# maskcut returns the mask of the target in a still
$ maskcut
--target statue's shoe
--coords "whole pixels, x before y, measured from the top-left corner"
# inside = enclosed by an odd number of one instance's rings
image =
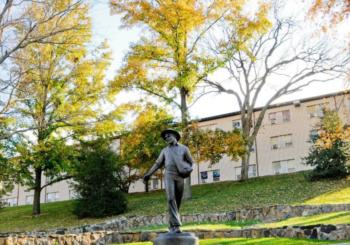
[[[169,230],[170,233],[181,233],[181,230],[179,226],[174,226],[176,227],[170,227]]]

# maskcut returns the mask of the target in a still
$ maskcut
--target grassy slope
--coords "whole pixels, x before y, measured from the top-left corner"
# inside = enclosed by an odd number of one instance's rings
[[[340,212],[328,213],[316,215],[304,217],[297,217],[291,218],[278,222],[265,224],[257,225],[257,227],[262,227],[273,228],[287,226],[303,226],[321,224],[350,224],[350,211],[342,211],[344,212]]]
[[[350,203],[350,180],[307,182],[304,178],[303,173],[273,176],[251,179],[243,183],[231,181],[197,186],[194,186],[192,190],[193,198],[185,203],[181,209],[182,214],[225,211],[245,207],[258,207],[277,204],[300,204],[308,202],[308,200],[313,199],[313,204],[329,203],[331,201],[325,197],[329,195],[337,196],[339,192],[345,189],[348,198],[344,199],[339,198],[339,203],[346,202]],[[148,194],[136,194],[130,197],[129,214],[146,214],[151,215],[156,214],[162,211],[166,213],[166,203],[163,191],[158,191]],[[315,199],[322,195],[324,198]],[[345,195],[344,192],[339,195]]]
[[[185,203],[181,209],[182,214],[226,211],[244,207],[254,207],[277,204],[299,204],[306,203],[319,204],[332,202],[336,198],[338,203],[350,203],[350,179],[333,181],[306,182],[302,173],[284,175],[256,178],[243,183],[231,181],[197,186],[192,188],[193,198]],[[35,218],[31,218],[31,206],[24,206],[7,208],[0,210],[0,232],[9,231],[37,230],[58,227],[64,227],[75,226],[90,223],[95,223],[102,222],[106,219],[88,219],[78,220],[72,213],[74,202],[72,201],[61,202],[45,204],[42,205],[42,216]],[[129,195],[129,211],[124,215],[135,215],[139,214],[148,215],[153,215],[166,212],[166,206],[165,195],[163,191],[155,191],[157,192],[134,194]]]
[[[303,245],[324,244],[333,244],[340,243],[340,241],[324,241],[312,240],[298,239],[276,238],[264,238],[256,239],[236,238],[233,238],[229,239],[212,239],[202,240],[200,241],[200,245],[282,245],[280,244],[287,245]],[[142,242],[138,243],[127,243],[124,245],[152,245],[152,243],[150,242]]]

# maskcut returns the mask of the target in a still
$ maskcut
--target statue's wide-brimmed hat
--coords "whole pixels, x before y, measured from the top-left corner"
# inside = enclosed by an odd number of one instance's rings
[[[168,133],[173,134],[177,140],[178,141],[179,141],[181,137],[180,133],[175,130],[171,129],[166,129],[161,132],[161,136],[164,140],[165,139],[165,135]]]

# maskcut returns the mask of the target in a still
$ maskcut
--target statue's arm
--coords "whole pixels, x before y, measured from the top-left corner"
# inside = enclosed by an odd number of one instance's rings
[[[188,147],[186,147],[185,154],[185,158],[187,161],[188,162],[192,165],[194,164],[194,161]]]
[[[150,176],[160,168],[163,166],[165,158],[164,153],[164,151],[162,150],[154,165],[149,169],[145,175],[146,176],[150,177]]]

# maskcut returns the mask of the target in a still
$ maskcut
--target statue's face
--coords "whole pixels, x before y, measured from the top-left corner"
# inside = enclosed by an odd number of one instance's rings
[[[173,144],[177,143],[177,139],[176,139],[175,135],[174,135],[170,133],[166,133],[164,137],[165,141],[169,144]]]

